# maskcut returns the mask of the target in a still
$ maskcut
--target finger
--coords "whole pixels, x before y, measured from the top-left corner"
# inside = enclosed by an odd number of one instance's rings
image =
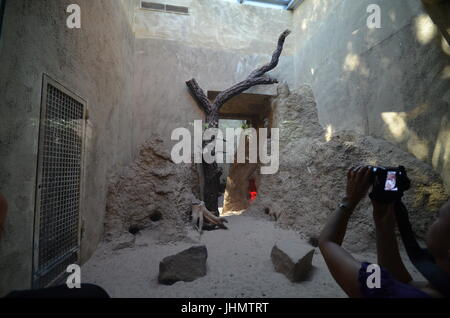
[[[370,169],[366,166],[362,166],[359,171],[358,174],[358,182],[362,182],[365,187],[367,185],[370,174]]]
[[[367,184],[369,184],[371,175],[371,169],[370,167],[366,167],[366,169],[363,177],[363,181]]]
[[[358,166],[356,170],[355,171],[355,178],[357,182],[360,182],[361,178],[361,174],[362,166]]]
[[[356,174],[357,168],[359,167],[355,166],[351,168],[351,177],[354,178]]]
[[[369,186],[370,170],[367,168],[369,167],[365,167],[361,169],[360,172],[358,180],[365,189],[367,189]]]
[[[363,167],[362,166],[358,166],[355,171],[355,176],[358,180],[359,179],[361,171]]]
[[[352,178],[353,172],[353,167],[352,167],[348,170],[347,174],[347,178],[350,179]]]

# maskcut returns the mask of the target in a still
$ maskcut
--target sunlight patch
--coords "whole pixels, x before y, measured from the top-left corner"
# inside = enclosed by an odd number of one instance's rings
[[[428,15],[424,14],[423,14],[416,18],[415,22],[416,34],[417,40],[418,40],[420,44],[425,45],[430,43],[437,34],[438,31],[436,26]]]

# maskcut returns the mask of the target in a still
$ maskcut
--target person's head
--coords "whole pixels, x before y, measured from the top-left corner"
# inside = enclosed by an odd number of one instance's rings
[[[450,201],[449,201],[439,210],[438,217],[434,223],[430,227],[428,231],[426,242],[429,250],[432,254],[435,259],[437,264],[450,275]]]
[[[0,194],[0,239],[1,239],[3,234],[7,211],[8,208],[6,199],[4,198],[2,194]]]

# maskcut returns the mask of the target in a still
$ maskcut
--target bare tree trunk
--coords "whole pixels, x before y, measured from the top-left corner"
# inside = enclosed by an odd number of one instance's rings
[[[266,85],[278,83],[278,81],[264,74],[275,68],[278,64],[284,45],[286,38],[292,31],[286,30],[280,35],[277,47],[273,54],[270,62],[252,72],[247,79],[220,93],[214,101],[210,101],[203,90],[198,84],[196,80],[192,79],[186,83],[192,95],[195,99],[199,107],[205,112],[208,128],[219,128],[219,115],[221,107],[230,99],[242,93],[252,87],[259,85]],[[220,180],[221,172],[217,163],[209,164],[203,161],[204,177],[205,177],[204,196],[205,205],[207,209],[217,215],[219,214],[218,209],[218,200],[220,189]]]
[[[218,166],[216,162],[209,164],[203,161],[203,166],[205,179],[204,181],[205,185],[204,190],[204,200],[206,208],[214,214],[214,215],[219,216],[218,204],[218,200],[220,189],[220,179],[222,172]],[[206,116],[206,123],[208,124],[208,128],[219,128],[219,112],[213,112]],[[207,145],[205,143],[204,147]]]

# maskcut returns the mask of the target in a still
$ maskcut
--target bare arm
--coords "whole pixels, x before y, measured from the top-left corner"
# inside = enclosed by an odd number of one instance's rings
[[[379,265],[384,267],[398,280],[404,283],[410,283],[412,279],[403,262],[400,255],[395,230],[395,224],[396,226],[394,205],[386,205],[373,201],[372,201],[374,209],[373,211],[376,230],[376,238],[378,262]]]
[[[358,280],[358,275],[361,264],[348,252],[341,246],[347,229],[348,222],[354,210],[359,202],[367,193],[369,186],[370,169],[359,167],[355,169],[350,169],[347,176],[348,180],[347,187],[347,195],[344,200],[346,204],[346,208],[340,208],[335,211],[328,221],[321,234],[319,241],[319,246],[323,256],[332,275],[336,281],[349,297],[361,297]]]
[[[332,275],[335,280],[346,293],[350,297],[361,297],[358,282],[358,274],[361,263],[354,259],[352,255],[343,248],[341,246],[344,237],[346,232],[348,222],[353,211],[349,211],[339,208],[333,213],[321,234],[319,242],[319,246],[323,256]]]

